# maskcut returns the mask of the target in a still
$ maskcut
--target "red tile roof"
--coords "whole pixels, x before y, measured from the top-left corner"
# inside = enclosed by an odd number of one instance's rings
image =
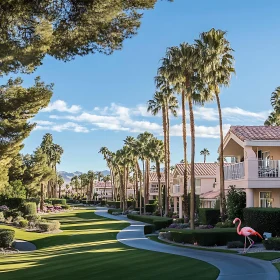
[[[241,140],[243,141],[248,140],[280,140],[280,127],[278,126],[231,126],[229,132],[231,132],[235,135]]]
[[[194,166],[195,176],[211,176],[215,177],[217,168],[220,165],[217,163],[195,163]],[[179,163],[181,164],[176,164],[175,168],[175,172],[179,173],[178,174],[183,176],[184,174],[184,163]],[[187,172],[189,176],[191,171],[191,166],[189,163],[187,166]]]
[[[218,191],[211,191],[204,193],[200,195],[200,199],[215,199],[219,198],[220,192]]]
[[[157,182],[158,180],[157,173],[155,172],[150,172],[149,180],[152,182]],[[161,182],[165,182],[165,176],[164,172],[161,172]],[[170,176],[170,180],[174,179],[173,178],[172,174],[168,175]]]

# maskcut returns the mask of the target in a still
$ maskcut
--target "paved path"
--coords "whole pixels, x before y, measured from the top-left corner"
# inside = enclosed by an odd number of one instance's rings
[[[16,240],[13,242],[13,246],[16,250],[17,249],[21,252],[28,252],[36,250],[36,246],[34,244],[27,241],[21,240]]]
[[[126,216],[114,216],[107,213],[106,209],[97,207],[96,214],[103,217],[112,219],[121,220],[130,223],[130,226],[120,231],[117,236],[118,241],[128,246],[141,249],[189,257],[207,262],[215,266],[220,270],[220,274],[217,280],[279,280],[279,274],[276,268],[270,262],[252,258],[231,254],[196,250],[172,246],[153,241],[145,237],[143,227],[144,227],[144,223],[128,219]]]

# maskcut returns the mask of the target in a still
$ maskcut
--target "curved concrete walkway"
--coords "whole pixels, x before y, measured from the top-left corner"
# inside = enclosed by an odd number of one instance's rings
[[[130,223],[130,226],[120,231],[117,236],[118,241],[126,245],[134,248],[166,253],[188,257],[204,261],[216,266],[221,271],[217,279],[220,280],[279,280],[279,274],[276,268],[270,262],[238,255],[223,253],[195,250],[167,245],[153,241],[145,237],[143,228],[145,224],[141,222],[131,220],[124,216],[114,216],[107,213],[107,209],[97,207],[96,214],[103,217],[123,221]]]

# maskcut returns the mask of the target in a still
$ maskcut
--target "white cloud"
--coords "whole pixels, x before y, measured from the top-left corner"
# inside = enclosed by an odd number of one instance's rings
[[[73,105],[70,107],[68,107],[66,102],[62,100],[58,100],[51,103],[49,104],[47,108],[42,109],[41,112],[49,112],[56,111],[63,112],[74,113],[78,113],[81,109],[82,108],[78,105]]]
[[[38,125],[36,126],[41,125],[50,125],[55,124],[53,122],[42,120],[34,120],[34,122]]]
[[[37,125],[35,128],[35,130],[44,130],[60,132],[65,131],[73,131],[79,133],[85,133],[89,132],[88,128],[85,127],[75,123],[71,122],[66,122],[68,123],[59,124],[55,124],[51,126],[41,125]]]

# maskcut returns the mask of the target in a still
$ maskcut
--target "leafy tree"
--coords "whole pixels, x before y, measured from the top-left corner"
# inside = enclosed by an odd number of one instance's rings
[[[9,176],[9,182],[15,181],[18,180],[23,180],[23,175],[26,168],[24,164],[23,157],[21,154],[17,154],[12,160],[10,164],[11,165],[9,169],[8,178]]]
[[[9,184],[4,190],[2,193],[4,196],[8,197],[12,197],[25,198],[26,196],[26,191],[24,186],[23,185],[21,180],[17,180],[9,182]]]
[[[246,194],[243,189],[238,189],[233,186],[229,186],[229,188],[227,198],[227,209],[228,219],[232,221],[233,220],[237,217],[241,219],[243,219],[243,210],[246,206]]]
[[[23,147],[23,141],[30,133],[35,126],[35,124],[29,122],[29,119],[33,118],[39,110],[47,106],[52,95],[52,85],[47,85],[39,80],[41,79],[36,77],[34,86],[25,89],[22,85],[22,81],[20,78],[12,79],[11,77],[5,85],[0,86],[0,109],[1,107],[0,116],[0,189],[7,185],[8,179],[8,169],[11,165],[11,160],[16,157],[16,156]]]
[[[157,0],[74,0],[76,1],[68,0],[2,0],[0,3],[0,16],[1,20],[0,27],[0,75],[18,71],[25,72],[32,72],[38,66],[42,64],[42,60],[47,54],[57,59],[66,61],[72,59],[77,55],[83,56],[87,54],[99,52],[101,53],[110,54],[115,50],[121,49],[124,40],[131,37],[137,33],[137,29],[139,28],[143,10],[153,8]]]

